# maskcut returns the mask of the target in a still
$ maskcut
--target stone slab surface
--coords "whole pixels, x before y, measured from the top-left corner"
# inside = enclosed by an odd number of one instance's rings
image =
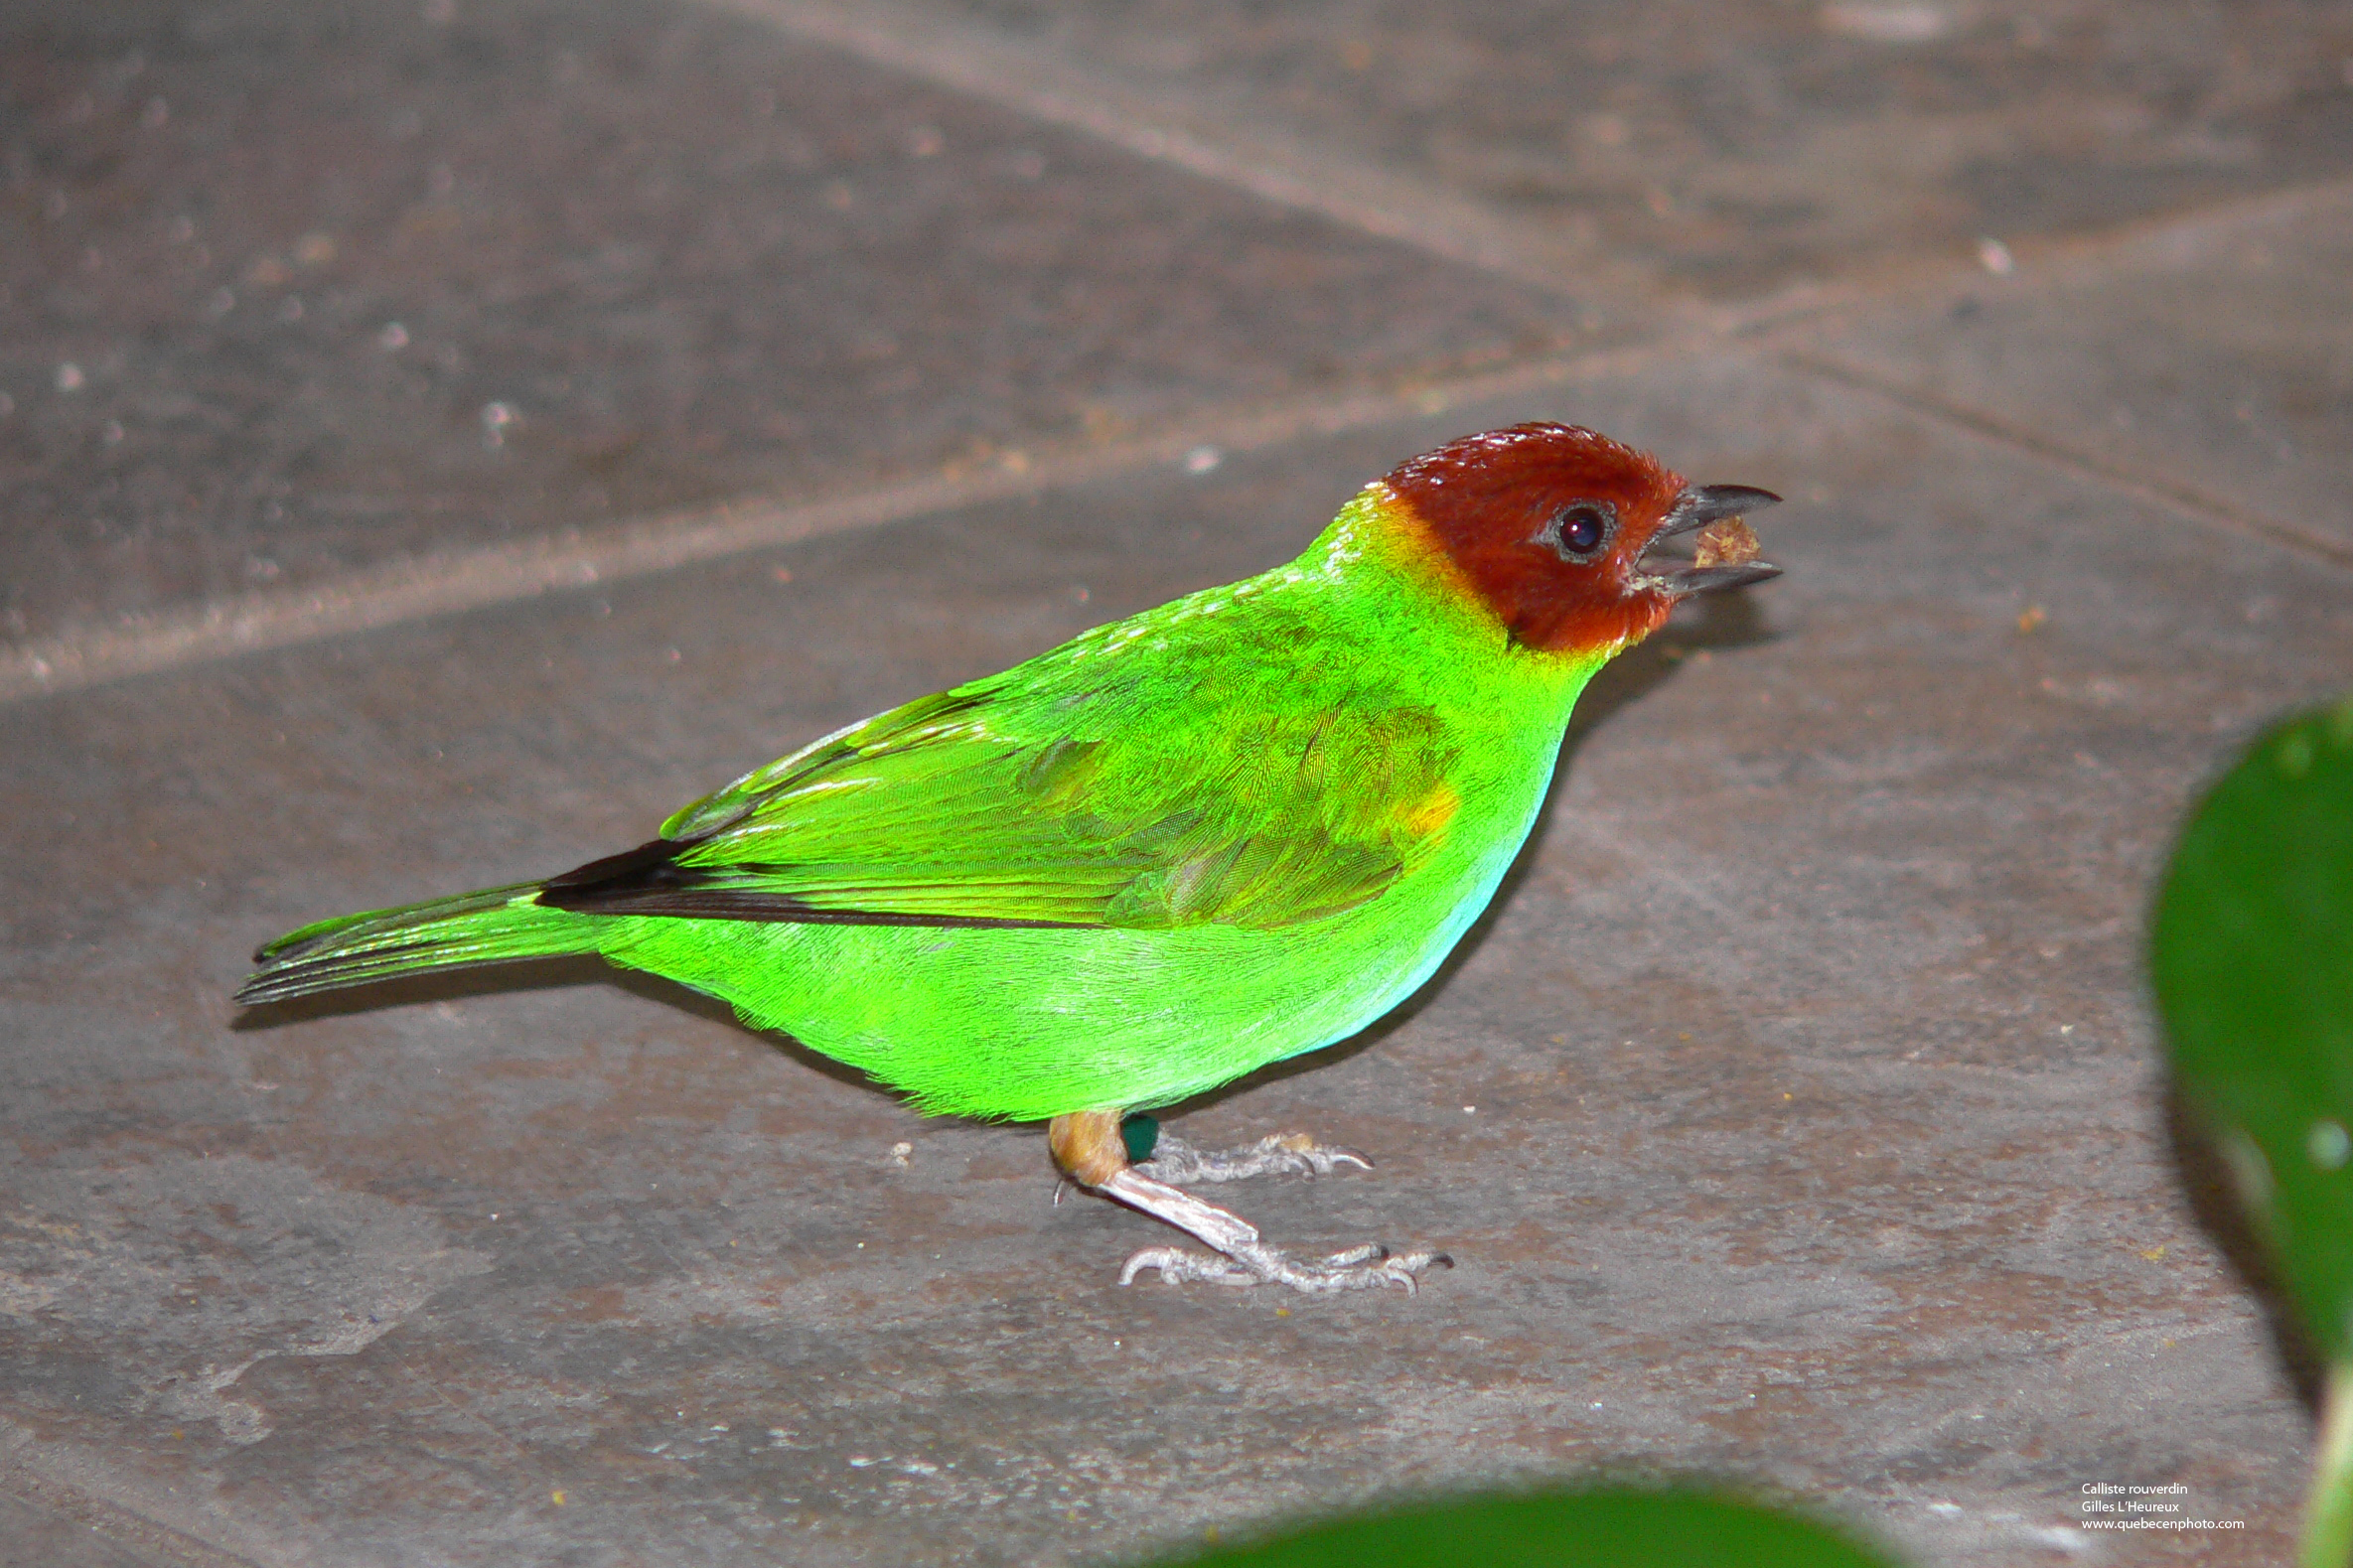
[[[2078,451],[2123,476],[2208,497],[2265,524],[2285,525],[2353,560],[2353,193],[2338,192],[2274,211],[2181,224],[2115,253],[2030,263],[2012,276],[1950,288],[1938,309],[1877,307],[1801,334],[1816,351],[1894,384]]]
[[[1633,267],[1675,293],[1745,300],[1927,252],[1968,253],[1981,240],[2073,232],[2353,170],[2353,15],[2340,5],[2042,4],[2026,0],[1835,0],[1831,3],[1595,0],[1540,7],[1489,0],[1407,5],[1342,0],[1270,8],[1238,0],[931,0],[902,9],[964,19],[1087,71],[1159,91],[1174,113],[1205,122],[1256,125],[1305,146],[1470,196],[1614,268]]]
[[[2091,1549],[2090,1560],[2279,1561],[2290,1533],[2310,1424],[2259,1306],[2192,1207],[2153,1066],[2137,968],[2144,891],[2186,798],[2270,711],[2332,690],[2353,663],[2353,573],[2206,528],[1758,356],[1728,354],[1522,400],[794,548],[690,572],[2,708],[0,950],[0,1403],[15,1462],[251,1562],[1091,1562],[1396,1490],[1629,1464],[1754,1478],[1811,1496],[1938,1565],[2083,1561],[2082,1485],[2179,1483],[2234,1534]],[[1655,447],[1695,478],[1778,487],[1792,501],[1759,524],[1790,576],[1627,655],[1594,687],[1539,839],[1490,920],[1427,995],[1366,1040],[1190,1107],[1179,1124],[1199,1142],[1296,1126],[1375,1152],[1381,1170],[1237,1195],[1278,1240],[1442,1242],[1459,1261],[1420,1295],[1320,1302],[1113,1281],[1151,1224],[1089,1200],[1060,1205],[1035,1130],[934,1122],[668,990],[576,968],[441,982],[239,1021],[224,1001],[252,942],[306,917],[547,872],[634,840],[679,799],[839,722],[1035,650],[1084,626],[1286,556],[1362,479],[1448,433],[1540,413],[1582,419]]]
[[[0,24],[0,642],[276,586],[332,592],[349,570],[761,492],[856,496],[891,476],[973,472],[1198,419],[1233,428],[1330,390],[1391,387],[1396,417],[645,577],[0,706],[0,1566],[1109,1562],[1364,1497],[1614,1466],[1745,1478],[1815,1500],[1934,1565],[2285,1560],[2310,1440],[2310,1373],[2247,1274],[2245,1241],[2162,1093],[2137,964],[2147,888],[2187,800],[2273,711],[2342,689],[2353,664],[2345,316],[2353,27],[2343,6],[1897,4],[1391,8],[831,0],[841,37],[898,17],[936,30],[853,59],[788,0],[371,0],[361,6],[27,0]],[[1544,823],[1494,911],[1425,994],[1361,1040],[1182,1108],[1177,1125],[1213,1144],[1295,1126],[1375,1153],[1379,1171],[1227,1193],[1279,1242],[1436,1242],[1459,1260],[1418,1296],[1321,1302],[1113,1280],[1151,1222],[1055,1190],[1037,1130],[925,1121],[844,1071],[666,987],[581,964],[418,982],[240,1019],[224,1000],[255,941],[317,915],[547,873],[638,840],[684,798],[828,728],[1294,551],[1362,480],[1447,435],[1527,416],[1571,417],[1652,446],[1694,477],[1782,490],[1758,526],[1789,577],[1679,625],[1595,682]],[[1143,155],[1163,123],[1405,202],[1390,241]],[[2115,1537],[2080,1529],[2085,1485],[2178,1485],[2223,1533]],[[1692,339],[1693,301],[1769,302],[1821,281],[1809,320],[1736,345]],[[1553,289],[1443,262],[1501,236],[1573,261]],[[961,35],[1019,78],[949,92],[921,52]],[[1545,384],[1539,351],[1593,341],[1596,304],[1636,352]],[[1145,116],[1103,142],[1041,96],[1066,89]],[[1920,287],[1918,258],[1978,254],[1995,266]],[[1525,394],[1464,391],[1475,365],[1515,366]],[[2091,244],[2085,232],[2189,208],[2197,217]],[[1411,230],[1449,212],[1479,218],[1477,243]]]
[[[266,586],[299,587],[353,568],[708,501],[754,488],[833,492],[885,476],[1020,460],[1026,445],[1118,438],[1185,408],[1439,374],[1549,345],[1564,328],[1556,300],[1223,188],[702,8],[627,0],[82,5],[22,0],[0,16],[0,641]]]
[[[151,1559],[143,1558],[77,1520],[64,1517],[50,1510],[9,1497],[0,1497],[0,1568],[56,1568],[60,1565],[73,1565],[76,1568],[150,1568]]]

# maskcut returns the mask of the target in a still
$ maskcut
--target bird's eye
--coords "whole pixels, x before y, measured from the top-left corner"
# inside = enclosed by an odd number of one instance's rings
[[[1608,502],[1578,501],[1565,506],[1555,513],[1539,536],[1538,541],[1547,545],[1564,560],[1574,563],[1589,562],[1602,553],[1615,533],[1616,511]]]

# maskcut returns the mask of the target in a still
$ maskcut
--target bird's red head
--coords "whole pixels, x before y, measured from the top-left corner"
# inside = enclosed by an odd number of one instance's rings
[[[1696,591],[1763,580],[1779,570],[1760,561],[1701,566],[1652,553],[1664,541],[1779,499],[1768,492],[1740,486],[1691,487],[1647,454],[1581,427],[1545,422],[1523,424],[1458,439],[1397,467],[1384,482],[1520,645],[1555,653],[1610,649],[1638,641],[1663,625],[1677,600]]]

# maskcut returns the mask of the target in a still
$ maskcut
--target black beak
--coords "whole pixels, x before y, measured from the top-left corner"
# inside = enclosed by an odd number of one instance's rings
[[[1694,486],[1686,488],[1677,498],[1652,542],[1690,532],[1727,517],[1738,516],[1779,503],[1782,498],[1775,494],[1758,488],[1742,486]]]
[[[1705,566],[1672,564],[1672,558],[1652,563],[1651,554],[1665,540],[1692,532],[1709,524],[1778,503],[1781,497],[1753,486],[1689,486],[1678,497],[1644,550],[1644,564],[1652,581],[1679,598],[1697,592],[1734,588],[1768,580],[1781,574],[1781,568],[1763,560]]]

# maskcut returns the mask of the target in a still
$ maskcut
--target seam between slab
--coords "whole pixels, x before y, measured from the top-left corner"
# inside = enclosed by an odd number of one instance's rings
[[[1888,379],[1823,353],[1784,349],[1776,357],[1788,367],[1881,398],[1910,412],[2058,468],[2072,476],[2160,506],[2217,530],[2258,538],[2345,567],[2353,567],[2353,546],[2291,522],[2240,506],[2219,495],[2190,485],[2133,471],[1975,408]]]
[[[1864,293],[1821,291],[1695,322],[1642,344],[1538,356],[1499,369],[1432,379],[1413,388],[1304,393],[1282,402],[1208,410],[1159,436],[1112,443],[1048,442],[981,473],[916,476],[812,501],[749,496],[706,508],[657,514],[590,531],[565,530],[505,544],[367,567],[311,586],[253,593],[61,632],[0,649],[0,704],[204,662],[641,577],[688,565],[1178,464],[1200,447],[1249,452],[1300,437],[1335,434],[1589,377],[1628,372],[1737,341],[1769,348],[1774,338],[1849,309],[1931,297],[1987,282],[1973,269],[1939,265],[1931,279],[1911,274]],[[2206,491],[2139,476],[1979,410],[1902,385],[1821,353],[1783,348],[1779,360],[1797,371],[1844,384],[2211,524],[2353,566],[2353,550],[2332,539],[2242,507]],[[2134,224],[2120,233],[2061,241],[2034,255],[2034,270],[2074,271],[2216,226],[2282,221],[2315,205],[2353,199],[2353,182],[2341,180]]]
[[[80,1486],[8,1461],[0,1460],[0,1491],[71,1519],[131,1554],[166,1568],[263,1568],[260,1560],[226,1550],[86,1490]],[[25,1443],[38,1443],[28,1436]]]
[[[1810,321],[1986,280],[1945,257],[1901,259],[1826,286],[1801,286],[1747,305],[1713,307],[1665,293],[1649,275],[1494,212],[1488,205],[1267,132],[1214,125],[1181,106],[1181,94],[1140,89],[1116,76],[969,25],[948,22],[881,0],[701,0],[708,4],[1065,128],[1073,129],[1282,206],[1313,212],[1364,232],[1545,290],[1623,309],[1642,307],[1682,330],[1723,338],[1755,338]],[[2289,521],[2256,512],[2195,487],[2135,474],[1981,410],[1889,381],[1834,357],[1785,355],[1790,365],[1898,402],[1916,414],[1958,427],[2216,526],[2353,566],[2353,548]],[[2139,218],[2103,230],[2020,247],[2043,281],[2106,265],[2154,246],[2208,240],[2215,231],[2283,221],[2353,195],[2353,181],[2339,179]]]
[[[163,670],[568,591],[974,504],[1029,496],[1177,462],[1202,445],[1248,452],[1301,436],[1333,434],[1595,375],[1627,371],[1736,341],[1764,346],[1787,331],[1841,314],[1986,286],[1977,268],[1941,260],[1896,265],[1741,307],[1687,307],[1679,323],[1641,345],[1541,355],[1495,370],[1432,378],[1409,389],[1308,392],[1275,404],[1214,407],[1159,437],[1112,443],[1040,442],[1035,457],[976,474],[914,476],[813,501],[783,501],[754,493],[716,506],[652,515],[591,531],[561,530],[516,542],[367,567],[318,583],[66,628],[51,636],[0,647],[0,704]],[[1793,369],[1841,382],[2213,524],[2353,565],[2347,546],[2193,488],[2139,477],[1973,408],[1906,387],[1827,356],[1786,349],[1780,356]],[[2151,246],[2212,239],[2214,230],[2288,220],[2317,206],[2353,200],[2353,179],[2277,191],[2020,249],[2038,281],[2106,264]],[[749,15],[818,13],[799,0],[701,0]],[[1128,127],[1120,145],[1146,146],[1159,133]],[[1429,251],[1423,233],[1398,236]],[[1453,259],[1480,264],[1469,250]]]
[[[1582,243],[1513,220],[1480,202],[1257,126],[1242,129],[1187,110],[1182,95],[1141,87],[983,29],[873,0],[700,0],[703,4],[840,51],[900,74],[930,81],[1035,120],[1078,132],[1285,208],[1318,214],[1352,228],[1520,282],[1556,296],[1657,305],[1647,278],[1590,243]]]
[[[1043,443],[979,473],[919,476],[811,501],[747,497],[704,509],[658,514],[596,530],[573,531],[364,568],[310,586],[258,591],[220,601],[75,628],[0,650],[0,704],[209,661],[618,582],[759,550],[1183,464],[1198,452],[1249,452],[1303,437],[1335,434],[1441,412],[1451,406],[1628,370],[1687,354],[1699,344],[1689,338],[1535,359],[1501,369],[1437,380],[1410,389],[1307,394],[1278,403],[1216,411],[1155,436],[1110,443]]]
[[[2087,231],[2022,239],[2013,247],[2013,271],[1991,276],[1979,260],[1958,261],[1948,256],[1892,259],[1830,283],[1798,285],[1770,299],[1717,311],[1717,324],[1726,335],[1752,341],[1811,326],[1833,325],[1893,306],[1916,306],[1924,312],[1946,309],[1957,300],[2082,284],[2098,277],[2137,277],[2182,266],[2224,244],[2243,243],[2248,235],[2336,210],[2340,216],[2353,210],[2353,176],[2319,183],[2292,186],[2136,218]]]
[[[1429,181],[1401,175],[1265,125],[1219,118],[1180,89],[1147,87],[1054,50],[889,0],[698,0],[704,7],[756,21],[891,71],[933,83],[1297,211],[1315,213],[1350,228],[1618,315],[1648,313],[1664,330],[1747,334],[1983,275],[1956,250],[1892,256],[1829,282],[1801,280],[1762,300],[1719,304],[1664,285],[1655,270],[1617,258],[1597,240],[1578,240]],[[2020,242],[2017,259],[2040,266],[2074,267],[2203,229],[2284,219],[2309,207],[2353,196],[2353,179],[2336,179],[2147,214],[2090,232]]]

